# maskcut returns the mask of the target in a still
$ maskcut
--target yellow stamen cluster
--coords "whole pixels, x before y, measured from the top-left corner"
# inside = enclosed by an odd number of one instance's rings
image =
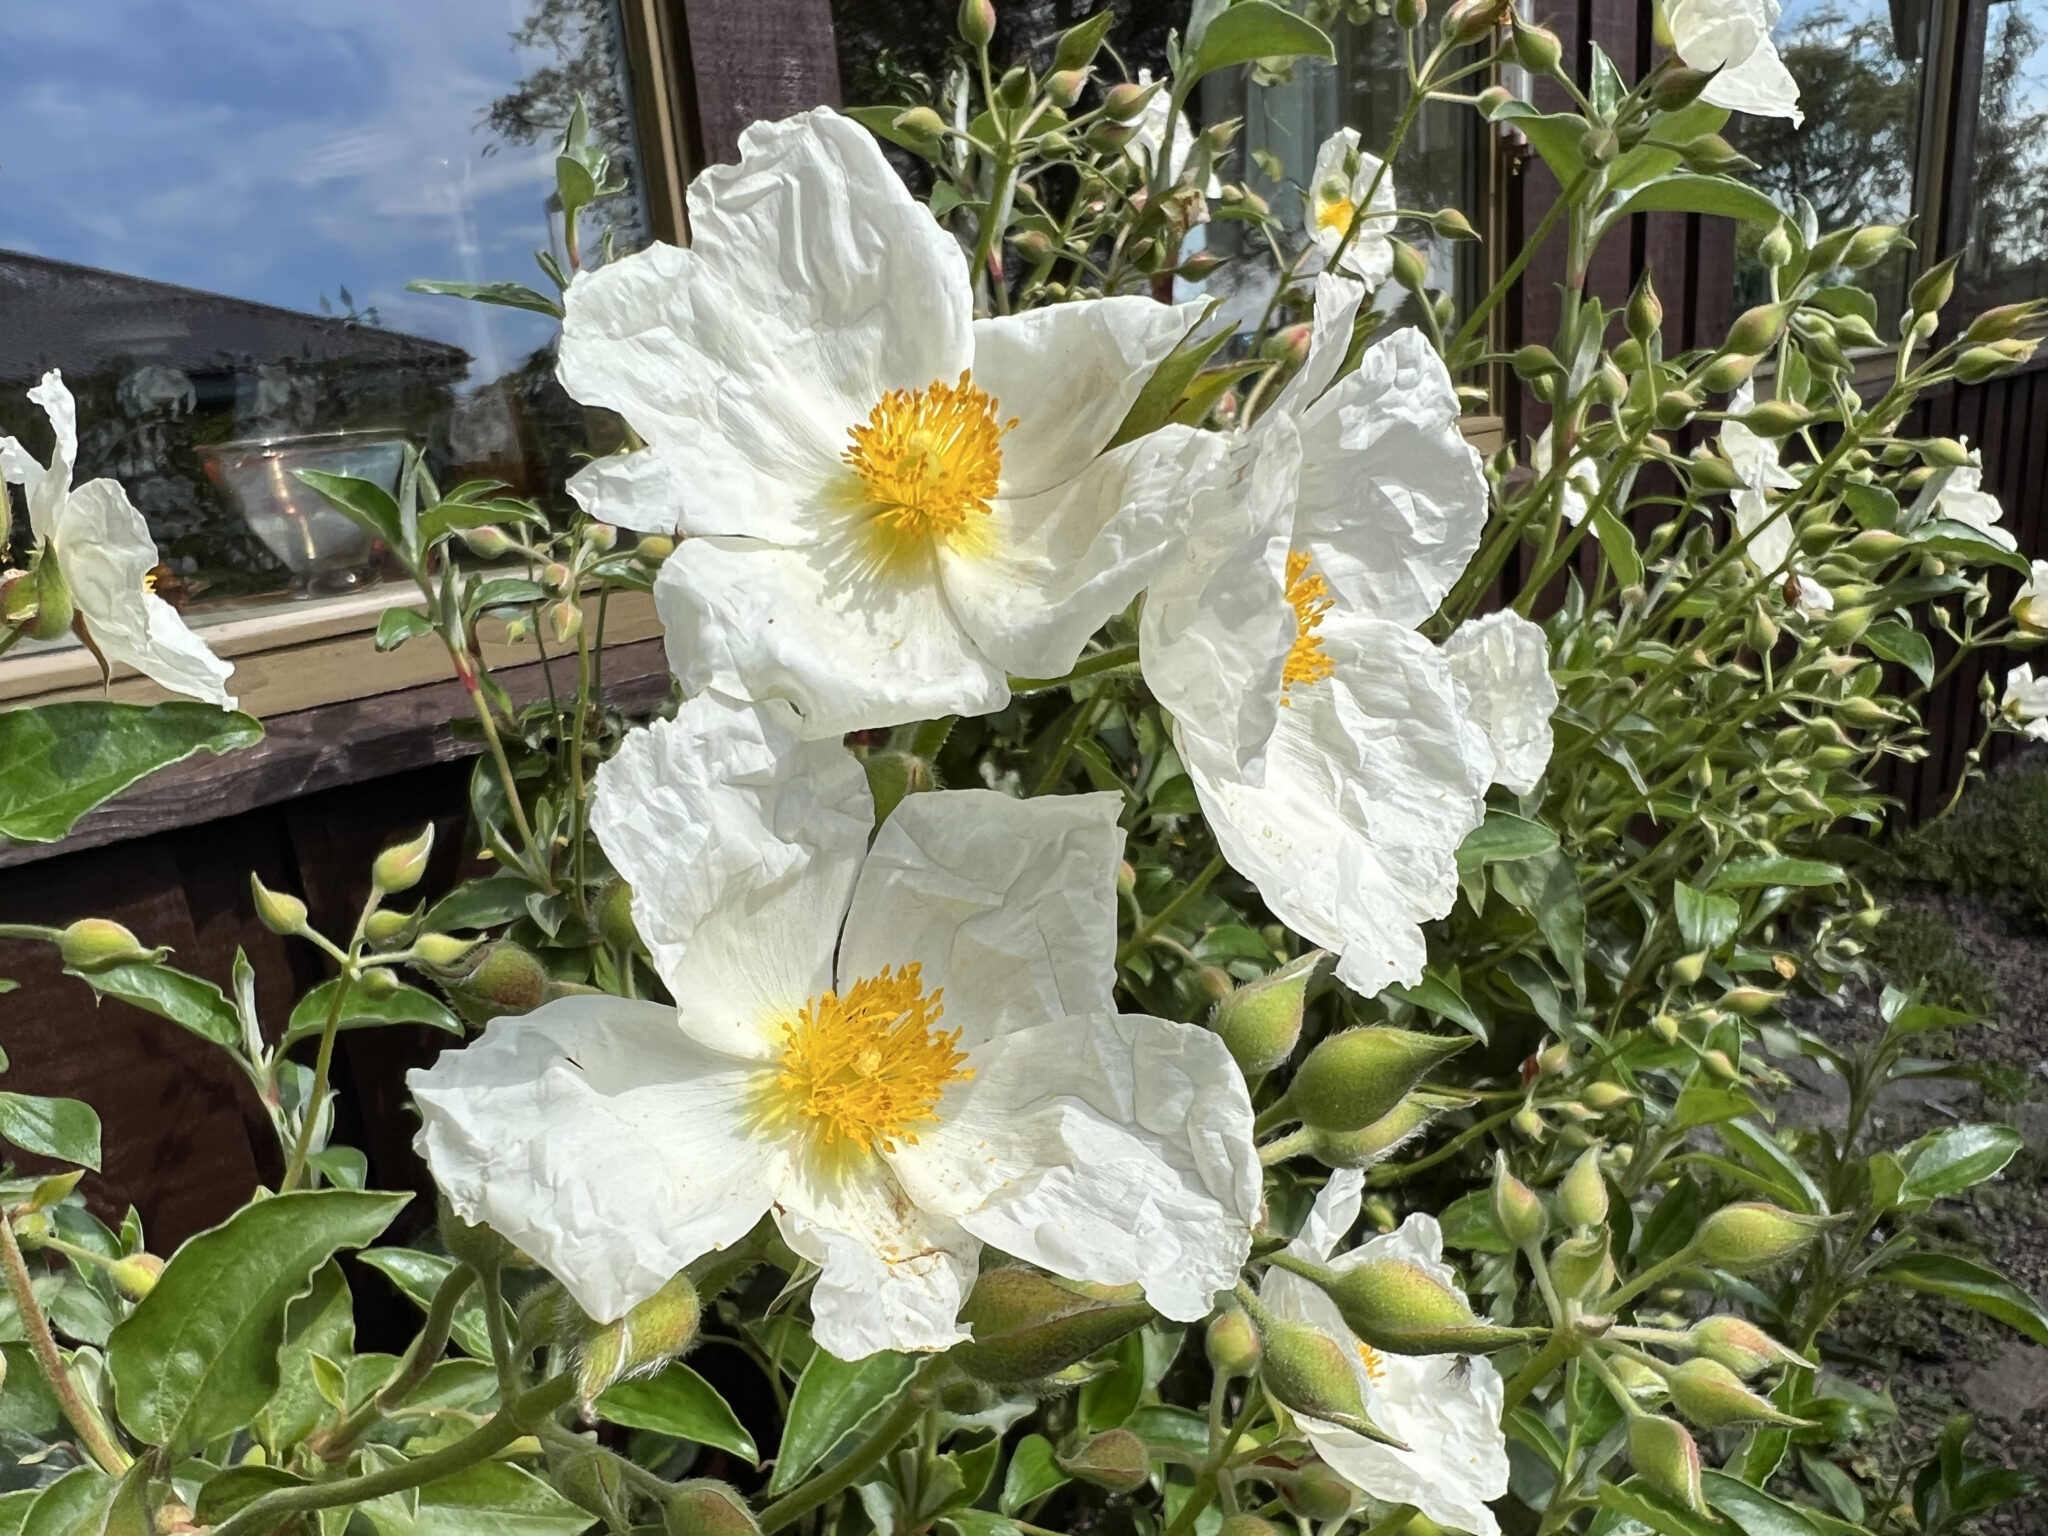
[[[1316,222],[1319,229],[1330,230],[1341,236],[1347,232],[1356,214],[1355,204],[1349,197],[1340,195],[1319,200],[1316,216]]]
[[[1362,1341],[1358,1341],[1356,1347],[1369,1379],[1375,1386],[1383,1383],[1385,1372],[1385,1358],[1372,1346]]]
[[[920,540],[950,539],[966,531],[971,517],[987,515],[1000,478],[1002,434],[1016,422],[998,423],[995,399],[973,386],[964,370],[955,386],[938,383],[916,390],[892,390],[873,408],[866,423],[850,428],[851,445],[842,456],[858,478],[868,513],[879,530],[898,537]]]
[[[1298,685],[1310,685],[1331,676],[1336,666],[1325,652],[1321,638],[1315,632],[1335,603],[1325,578],[1309,571],[1311,556],[1303,550],[1289,553],[1286,568],[1286,599],[1296,615],[1296,635],[1285,661],[1283,673],[1283,695]],[[1283,705],[1291,702],[1283,696]]]
[[[812,1000],[787,1024],[776,1084],[782,1108],[811,1121],[824,1148],[846,1143],[862,1152],[893,1150],[897,1141],[917,1142],[911,1126],[936,1121],[935,1107],[948,1083],[972,1076],[957,1045],[960,1031],[941,1032],[935,1026],[943,1011],[940,991],[923,992],[920,965],[914,964],[857,981],[842,994],[831,990]]]

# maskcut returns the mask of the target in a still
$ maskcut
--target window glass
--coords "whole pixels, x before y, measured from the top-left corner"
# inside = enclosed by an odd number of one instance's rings
[[[1937,16],[1934,0],[1790,0],[1781,13],[1775,34],[1778,48],[1800,89],[1804,126],[1773,118],[1740,119],[1739,148],[1760,166],[1755,180],[1789,212],[1802,195],[1813,205],[1822,230],[1862,223],[1904,225],[1914,212],[1928,52]],[[1860,278],[1877,298],[1881,316],[1894,317],[1902,310],[1914,253],[1900,249]],[[1768,275],[1754,254],[1765,230],[1745,223],[1738,236],[1737,298],[1744,306],[1768,298]]]
[[[1959,286],[1960,314],[1998,304],[2048,295],[2048,14],[2026,0],[1993,0],[1989,7],[1975,132],[1973,173],[1964,258]]]
[[[306,466],[395,480],[403,441],[422,443],[441,482],[483,475],[544,496],[586,444],[583,417],[552,380],[555,321],[543,315],[408,292],[410,278],[544,283],[530,253],[561,244],[559,209],[552,206],[554,144],[579,90],[595,100],[595,126],[630,168],[628,104],[613,0],[67,0],[67,4],[0,6],[0,50],[8,75],[8,151],[0,160],[0,428],[44,453],[50,431],[22,394],[47,368],[59,368],[81,405],[80,477],[116,476],[148,519],[164,560],[157,590],[199,617],[241,616],[269,602],[348,589],[378,576],[380,557],[291,476]],[[606,212],[622,248],[643,243],[640,197],[631,189]],[[27,522],[15,498],[17,553]]]

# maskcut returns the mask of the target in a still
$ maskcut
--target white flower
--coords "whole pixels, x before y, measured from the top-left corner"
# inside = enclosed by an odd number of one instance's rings
[[[1354,1337],[1327,1295],[1305,1279],[1276,1267],[1267,1271],[1260,1298],[1273,1313],[1286,1319],[1314,1324],[1346,1346],[1369,1418],[1409,1447],[1402,1451],[1316,1419],[1300,1418],[1301,1425],[1322,1461],[1357,1488],[1385,1502],[1413,1504],[1440,1525],[1482,1536],[1496,1536],[1499,1525],[1487,1505],[1507,1492],[1510,1468],[1501,1423],[1504,1383],[1490,1360],[1454,1355],[1412,1356],[1384,1354]],[[1456,1286],[1456,1276],[1442,1260],[1441,1228],[1432,1216],[1413,1214],[1395,1231],[1332,1258],[1336,1246],[1357,1218],[1364,1176],[1361,1170],[1337,1170],[1319,1194],[1308,1221],[1289,1251],[1341,1272],[1373,1258],[1391,1258],[1417,1265],[1445,1284]]]
[[[1590,456],[1575,446],[1572,458],[1560,480],[1560,512],[1565,522],[1574,526],[1583,521],[1599,491],[1598,469]],[[1553,428],[1547,425],[1531,445],[1531,468],[1539,478],[1550,473],[1554,463]]]
[[[2035,740],[2048,741],[2048,676],[2035,680],[2029,665],[2021,664],[2008,672],[2000,712],[2024,735]]]
[[[1931,478],[1915,502],[1910,518],[1913,523],[1936,519],[1961,523],[2007,551],[2017,549],[2017,538],[2001,525],[2002,507],[1995,494],[1983,490],[1981,450],[1969,450],[1970,463]]]
[[[1303,270],[1320,271],[1335,257],[1354,219],[1361,220],[1358,231],[1337,261],[1337,268],[1374,288],[1384,282],[1392,271],[1391,235],[1397,202],[1391,174],[1380,176],[1383,161],[1360,148],[1360,134],[1348,127],[1337,130],[1319,146],[1305,206],[1306,225],[1315,250]]]
[[[150,574],[159,557],[145,521],[118,482],[103,477],[75,487],[71,479],[77,455],[76,402],[54,368],[27,395],[44,410],[54,431],[55,445],[49,465],[41,465],[14,437],[0,437],[0,478],[24,488],[32,532],[54,558],[91,642],[108,663],[124,663],[169,690],[233,709],[236,702],[224,686],[233,666],[219,659],[189,630],[176,609],[153,593]]]
[[[1793,537],[1789,521],[1771,506],[1771,492],[1796,489],[1801,481],[1781,466],[1777,442],[1757,434],[1739,420],[1724,420],[1719,435],[1720,449],[1743,483],[1733,496],[1734,521],[1739,534],[1747,538],[1743,554],[1761,573],[1774,573],[1785,566],[1792,553]],[[1755,402],[1752,388],[1746,381],[1730,400],[1728,410],[1731,417],[1748,412]]]
[[[1006,672],[1039,677],[1065,673],[1095,630],[1141,590],[1182,539],[1184,484],[1222,454],[1214,435],[1177,427],[1104,451],[1145,381],[1198,313],[1130,296],[974,321],[966,262],[957,244],[907,192],[866,130],[825,108],[782,122],[753,124],[742,137],[740,163],[709,168],[690,188],[691,250],[658,245],[576,278],[567,296],[559,371],[572,396],[619,411],[648,446],[586,467],[570,486],[592,515],[629,528],[687,534],[656,583],[671,662],[685,689],[792,701],[808,735],[824,736],[949,713],[986,714],[1007,702]]]
[[[1781,59],[1772,37],[1781,11],[1777,0],[1661,0],[1663,20],[1675,53],[1691,69],[1719,71],[1701,94],[1705,100],[1728,110],[1790,119],[1795,127],[1803,122],[1798,85]]]
[[[1788,599],[1799,609],[1811,617],[1833,612],[1835,600],[1831,590],[1804,573],[1794,570],[1788,585]]]
[[[1457,660],[1414,631],[1437,607],[1475,550],[1487,507],[1479,459],[1459,433],[1457,396],[1444,366],[1417,331],[1402,330],[1366,350],[1355,372],[1335,382],[1361,292],[1356,282],[1323,274],[1307,360],[1270,410],[1234,442],[1230,483],[1198,494],[1187,556],[1148,592],[1140,641],[1146,680],[1176,722],[1176,742],[1221,850],[1289,927],[1339,955],[1338,977],[1364,995],[1420,979],[1426,954],[1419,923],[1444,915],[1456,898],[1455,848],[1481,819],[1489,780],[1527,781],[1542,770],[1534,714],[1555,708],[1539,632],[1530,647],[1504,632],[1523,620],[1508,618],[1459,642]],[[1512,670],[1497,686],[1484,676],[1497,662]],[[1498,758],[1489,735],[1497,728],[1511,763]]]
[[[873,811],[863,767],[838,744],[800,739],[787,704],[746,705],[703,693],[672,720],[633,733],[599,773],[592,821],[607,855],[632,886],[635,920],[677,1005],[577,996],[490,1025],[479,1041],[409,1078],[424,1118],[418,1144],[458,1212],[493,1227],[545,1265],[594,1318],[615,1319],[699,1255],[735,1242],[771,1211],[788,1245],[823,1268],[811,1298],[818,1344],[847,1359],[882,1350],[939,1350],[966,1336],[956,1319],[984,1242],[1075,1280],[1140,1286],[1166,1316],[1199,1319],[1245,1259],[1261,1192],[1247,1089],[1218,1036],[1194,1026],[1114,1013],[1119,796],[1014,798],[978,789],[909,796],[868,844]]]
[[[1443,643],[1453,674],[1467,691],[1469,713],[1487,735],[1495,756],[1494,781],[1520,795],[1531,791],[1546,769],[1553,746],[1551,719],[1560,701],[1549,667],[1549,647],[1542,628],[1505,609],[1465,623]]]
[[[2048,634],[2048,560],[2033,560],[2030,575],[2015,594],[2010,611],[2015,624],[2022,630],[2035,635]]]

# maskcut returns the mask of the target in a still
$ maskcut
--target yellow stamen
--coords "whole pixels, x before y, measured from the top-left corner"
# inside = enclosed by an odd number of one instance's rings
[[[1356,212],[1355,203],[1349,198],[1342,195],[1324,200],[1319,200],[1316,216],[1316,222],[1319,229],[1330,230],[1341,236],[1349,229]]]
[[[996,494],[1002,458],[1000,438],[1016,422],[999,423],[994,398],[973,386],[964,370],[955,386],[936,382],[920,390],[892,390],[873,408],[866,423],[850,428],[851,445],[842,456],[859,480],[865,509],[875,531],[900,544],[975,538],[971,520],[990,514],[990,499]]]
[[[1384,1357],[1368,1343],[1358,1341],[1356,1347],[1369,1379],[1375,1386],[1383,1383],[1385,1368]]]
[[[154,567],[144,573],[142,580],[142,586],[145,593],[154,593],[157,588],[159,567]]]
[[[1289,553],[1286,568],[1286,599],[1296,615],[1296,634],[1283,668],[1283,705],[1291,703],[1284,695],[1298,684],[1311,685],[1332,675],[1336,666],[1325,652],[1322,640],[1315,632],[1336,603],[1323,576],[1308,572],[1312,556],[1303,550]]]
[[[915,1145],[913,1125],[936,1121],[935,1108],[947,1084],[972,1076],[958,1047],[959,1030],[944,1032],[934,1027],[943,1010],[940,991],[923,992],[920,965],[913,964],[856,981],[843,995],[829,990],[803,1007],[796,1018],[784,1024],[784,1045],[775,1084],[776,1109],[811,1120],[822,1145],[829,1149],[847,1142],[862,1152],[893,1150],[898,1139]]]

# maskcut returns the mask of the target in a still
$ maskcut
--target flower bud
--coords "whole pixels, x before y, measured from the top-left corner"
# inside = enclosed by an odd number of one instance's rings
[[[1764,1013],[1775,1007],[1782,998],[1782,994],[1752,986],[1745,985],[1733,988],[1723,994],[1716,1006],[1731,1010],[1746,1017],[1754,1017]]]
[[[1756,306],[1744,312],[1730,326],[1725,345],[1725,351],[1752,356],[1764,353],[1776,342],[1783,331],[1793,306],[1783,302]]]
[[[1737,419],[1761,436],[1774,439],[1784,437],[1806,425],[1813,420],[1812,413],[1804,407],[1788,401],[1774,399],[1760,403]]]
[[[1667,430],[1673,430],[1686,424],[1700,410],[1702,402],[1687,390],[1666,390],[1658,396],[1655,406],[1655,419],[1658,425]]]
[[[1219,1003],[1213,1024],[1242,1071],[1249,1077],[1271,1071],[1288,1060],[1301,1033],[1306,991],[1319,964],[1329,956],[1318,948],[1259,980],[1237,988]]]
[[[1709,1075],[1723,1082],[1739,1082],[1743,1080],[1739,1069],[1726,1052],[1716,1049],[1702,1052],[1701,1061]]]
[[[1061,33],[1055,47],[1054,66],[1055,70],[1076,70],[1086,68],[1095,59],[1114,19],[1113,11],[1103,10]]]
[[[1616,1279],[1616,1272],[1610,1256],[1609,1234],[1602,1229],[1571,1237],[1557,1244],[1549,1256],[1548,1265],[1553,1282],[1561,1295],[1591,1301],[1612,1289]]]
[[[1056,71],[1046,76],[1042,83],[1046,96],[1054,105],[1063,109],[1073,105],[1087,85],[1089,78],[1089,71],[1083,67]]]
[[[1689,475],[1696,489],[1706,493],[1732,491],[1741,488],[1744,482],[1732,466],[1704,444],[1695,449],[1687,464]]]
[[[1074,1476],[1115,1493],[1130,1493],[1144,1485],[1150,1474],[1150,1454],[1144,1442],[1128,1429],[1114,1428],[1096,1435],[1084,1443],[1055,1455],[1061,1468]]]
[[[258,919],[269,931],[284,936],[294,936],[305,932],[308,920],[308,910],[305,903],[298,897],[271,892],[252,871],[250,880],[253,902]]]
[[[1567,1224],[1576,1227],[1595,1227],[1605,1223],[1609,1208],[1609,1199],[1598,1152],[1590,1149],[1576,1161],[1559,1185],[1557,1195],[1558,1212]]]
[[[549,605],[548,613],[551,631],[559,644],[566,645],[574,642],[583,629],[584,615],[582,606],[572,598],[566,597]]]
[[[1652,1487],[1698,1514],[1706,1514],[1698,1448],[1691,1435],[1677,1421],[1656,1415],[1638,1415],[1630,1420],[1628,1431],[1629,1459],[1638,1474]]]
[[[125,964],[160,960],[168,951],[163,949],[148,949],[124,926],[107,919],[85,918],[74,922],[63,930],[58,940],[59,951],[65,965],[74,972],[93,973]]]
[[[1595,1111],[1603,1114],[1611,1112],[1634,1099],[1636,1095],[1618,1084],[1602,1080],[1588,1084],[1581,1096],[1582,1100]]]
[[[675,540],[665,535],[643,533],[638,536],[633,551],[635,558],[648,565],[655,566],[663,564],[675,550]]]
[[[38,640],[54,640],[62,638],[71,631],[76,615],[70,589],[58,561],[46,546],[31,572],[35,602],[34,617],[27,627],[29,637]]]
[[[1983,312],[1969,326],[1963,339],[1968,343],[1983,344],[1998,342],[2014,336],[2033,318],[2038,306],[2034,302],[2002,305]]]
[[[1730,353],[1718,356],[1709,363],[1701,374],[1701,385],[1711,394],[1725,394],[1733,391],[1749,378],[1760,359],[1754,356]]]
[[[39,1209],[16,1213],[9,1221],[10,1228],[18,1241],[26,1247],[38,1247],[46,1239],[55,1235],[56,1229],[52,1218]]]
[[[412,947],[415,958],[435,968],[452,970],[458,968],[477,946],[478,941],[464,939],[451,935],[435,933],[421,935]]]
[[[545,1001],[550,978],[542,963],[532,954],[511,941],[499,940],[484,948],[467,975],[446,983],[446,990],[470,1022],[481,1024],[506,1014],[521,1015],[532,1011]]]
[[[1956,379],[1966,384],[1980,383],[2010,368],[2011,364],[2001,352],[1989,346],[1967,348],[1956,360],[1954,367]]]
[[[588,1417],[597,1396],[614,1383],[653,1370],[685,1352],[697,1337],[702,1312],[696,1288],[686,1273],[679,1273],[656,1292],[630,1309],[622,1318],[600,1326],[583,1341],[575,1356],[577,1399]]]
[[[679,1483],[674,1492],[665,1498],[663,1506],[663,1530],[666,1536],[759,1536],[759,1526],[740,1494],[725,1483],[710,1479],[696,1479]]]
[[[129,1256],[117,1261],[109,1267],[108,1274],[121,1294],[130,1301],[140,1301],[152,1291],[165,1267],[165,1261],[151,1254],[142,1253]]]
[[[380,909],[370,912],[363,924],[364,937],[382,947],[397,942],[416,920],[417,914],[393,909]]]
[[[1513,44],[1516,61],[1534,75],[1548,75],[1556,69],[1561,58],[1562,48],[1560,39],[1547,28],[1525,22],[1517,15],[1513,20]]]
[[[1291,1472],[1275,1477],[1275,1486],[1291,1510],[1312,1523],[1321,1524],[1342,1520],[1357,1504],[1357,1491],[1349,1482],[1320,1460],[1310,1460]]]
[[[1874,225],[1859,229],[1853,234],[1841,257],[1841,265],[1852,270],[1860,270],[1875,264],[1890,252],[1899,239],[1899,231],[1892,226]]]
[[[1030,70],[1020,64],[1005,72],[996,85],[995,93],[996,99],[1000,104],[1013,110],[1022,108],[1029,102],[1033,87],[1033,80]]]
[[[991,0],[961,0],[956,17],[956,29],[961,39],[970,47],[978,50],[986,48],[992,40],[997,23],[997,15]]]
[[[1650,94],[1651,103],[1659,112],[1676,112],[1693,103],[1712,80],[1716,72],[1693,69],[1675,64],[1659,76]]]
[[[1407,243],[1398,239],[1389,239],[1392,252],[1392,275],[1398,284],[1409,291],[1418,293],[1423,290],[1427,275],[1426,263],[1420,252]]]
[[[1267,1317],[1262,1319],[1260,1377],[1271,1397],[1296,1413],[1333,1423],[1379,1441],[1388,1438],[1368,1418],[1352,1364],[1335,1338],[1310,1325]]]
[[[1127,81],[1111,87],[1105,95],[1104,112],[1111,120],[1126,122],[1138,117],[1148,99],[1164,86],[1145,86]]]
[[[1511,1118],[1511,1124],[1517,1134],[1532,1142],[1541,1142],[1545,1135],[1545,1123],[1539,1113],[1533,1106],[1526,1105]]]
[[[1702,1223],[1694,1241],[1695,1251],[1703,1261],[1734,1274],[1746,1274],[1762,1270],[1801,1251],[1827,1223],[1824,1219],[1794,1214],[1765,1202],[1737,1202],[1714,1211]]]
[[[1225,1517],[1217,1531],[1217,1536],[1285,1536],[1281,1527],[1256,1515],[1241,1511]]]
[[[1714,1430],[1748,1424],[1762,1424],[1786,1427],[1806,1427],[1809,1422],[1783,1413],[1767,1399],[1746,1389],[1737,1375],[1727,1367],[1709,1358],[1693,1358],[1680,1364],[1668,1374],[1668,1388],[1674,1408],[1702,1429]]]
[[[1690,986],[1698,982],[1703,972],[1709,954],[1702,950],[1678,958],[1669,964],[1669,974],[1674,981],[1681,985]]]
[[[1953,293],[1955,269],[1959,258],[1952,256],[1926,271],[1912,285],[1909,296],[1910,307],[1915,313],[1925,315],[1937,312],[1946,305]]]
[[[1550,348],[1532,342],[1519,348],[1509,358],[1510,365],[1518,377],[1529,379],[1563,373],[1563,366]]]
[[[387,967],[373,967],[363,971],[357,979],[356,985],[365,996],[372,998],[388,997],[400,990],[402,984],[396,974]]]
[[[1541,1200],[1529,1187],[1510,1172],[1504,1154],[1496,1153],[1494,1178],[1492,1188],[1492,1207],[1496,1223],[1511,1244],[1518,1248],[1541,1241],[1548,1228],[1548,1217]]]
[[[1680,154],[1688,169],[1705,174],[1726,174],[1753,167],[1754,163],[1735,149],[1733,145],[1718,133],[1706,133],[1693,138],[1680,147]]]
[[[483,559],[495,559],[507,555],[517,546],[504,529],[495,525],[486,524],[471,528],[457,529],[458,536],[471,553]]]
[[[908,752],[885,751],[870,754],[864,763],[874,807],[875,823],[879,827],[908,795],[938,789],[939,781],[934,767],[929,759]]]
[[[1784,225],[1780,223],[1774,226],[1759,244],[1759,257],[1767,267],[1774,270],[1785,266],[1791,259],[1793,252],[1791,241]]]
[[[1469,1036],[1455,1039],[1383,1027],[1367,1027],[1348,1031],[1326,1038],[1313,1049],[1296,1074],[1287,1094],[1287,1103],[1302,1122],[1318,1130],[1346,1132],[1362,1129],[1385,1116],[1432,1070],[1471,1044]]]
[[[1664,315],[1663,307],[1657,297],[1646,272],[1633,291],[1625,311],[1626,324],[1629,335],[1646,348],[1650,338],[1660,332]]]
[[[452,1257],[483,1272],[501,1266],[510,1260],[515,1250],[510,1243],[493,1229],[482,1223],[471,1224],[463,1219],[443,1194],[437,1199],[437,1230],[443,1245]]]
[[[372,887],[379,896],[401,893],[418,884],[425,874],[434,838],[434,827],[430,823],[417,838],[395,845],[381,852],[372,863]]]
[[[1257,1368],[1261,1353],[1260,1337],[1255,1324],[1243,1307],[1232,1305],[1224,1308],[1210,1321],[1205,1336],[1205,1351],[1212,1370],[1219,1376],[1226,1378],[1248,1376]]]
[[[74,1169],[48,1176],[37,1182],[21,1209],[39,1211],[61,1203],[84,1177],[84,1169]]]
[[[1503,86],[1495,85],[1486,88],[1479,93],[1476,99],[1476,104],[1481,113],[1490,122],[1498,112],[1512,104],[1516,99],[1513,93]]]
[[[1443,26],[1443,40],[1453,46],[1466,46],[1485,40],[1500,21],[1503,8],[1502,0],[1457,0],[1445,15]]]
[[[1049,1276],[1020,1264],[983,1271],[959,1312],[960,1320],[972,1329],[973,1338],[954,1347],[948,1358],[976,1379],[1000,1386],[1042,1379],[1084,1359],[1152,1319],[1151,1309],[1137,1299],[1106,1300],[1086,1295]]]
[[[1752,1379],[1774,1365],[1811,1369],[1813,1364],[1746,1320],[1731,1314],[1713,1314],[1695,1324],[1687,1335],[1688,1345],[1697,1356],[1716,1362],[1742,1380]]]
[[[1461,241],[1475,241],[1479,239],[1479,235],[1462,212],[1454,207],[1446,207],[1439,210],[1429,218],[1433,232],[1443,238]]]
[[[1394,1258],[1369,1258],[1313,1277],[1338,1308],[1352,1332],[1371,1346],[1396,1354],[1488,1353],[1531,1336],[1531,1330],[1495,1327],[1477,1320],[1465,1296],[1418,1265]]]
[[[1900,534],[1884,529],[1871,529],[1860,533],[1847,544],[1846,551],[1854,559],[1865,562],[1876,562],[1889,559],[1910,545],[1910,541]]]
[[[1612,129],[1602,126],[1596,126],[1584,131],[1578,142],[1579,155],[1590,165],[1597,167],[1606,165],[1613,160],[1620,150],[1620,140]]]
[[[1377,1162],[1426,1128],[1436,1117],[1450,1109],[1464,1107],[1472,1101],[1445,1095],[1412,1093],[1374,1123],[1354,1132],[1311,1131],[1310,1154],[1332,1168],[1362,1168]]]

